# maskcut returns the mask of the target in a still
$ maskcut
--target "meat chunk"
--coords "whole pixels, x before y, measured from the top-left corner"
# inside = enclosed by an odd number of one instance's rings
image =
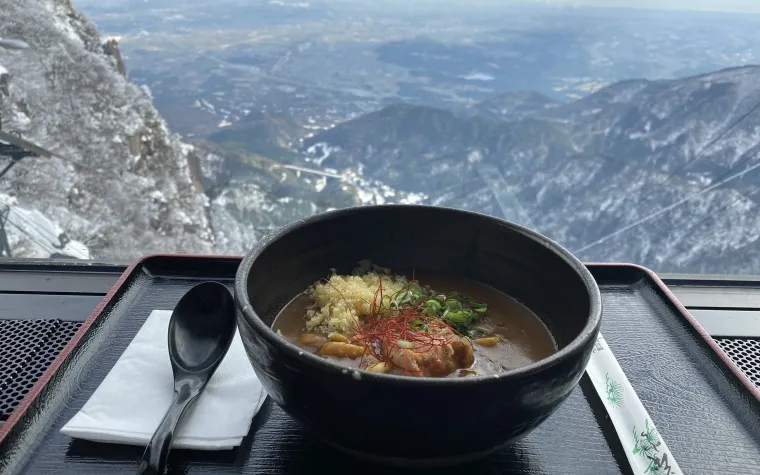
[[[431,333],[438,339],[438,343],[434,345],[425,342],[415,341],[412,348],[405,348],[393,347],[390,351],[390,357],[393,364],[412,375],[417,376],[425,376],[440,377],[445,376],[459,369],[471,367],[474,362],[473,348],[467,340],[454,333],[447,325],[442,325],[430,329]]]

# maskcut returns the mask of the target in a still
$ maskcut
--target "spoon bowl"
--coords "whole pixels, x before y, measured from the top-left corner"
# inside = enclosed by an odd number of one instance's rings
[[[168,349],[174,377],[174,399],[166,414],[156,430],[144,454],[137,475],[163,475],[170,449],[174,431],[183,414],[197,399],[222,361],[232,342],[237,328],[233,298],[226,286],[216,282],[204,282],[193,287],[180,299],[171,316],[168,331]]]
[[[190,374],[204,373],[213,367],[215,369],[224,357],[232,340],[236,326],[233,299],[227,287],[215,282],[205,282],[195,286],[183,296],[175,308],[170,321],[168,333],[169,339],[169,353],[176,379],[178,371]]]

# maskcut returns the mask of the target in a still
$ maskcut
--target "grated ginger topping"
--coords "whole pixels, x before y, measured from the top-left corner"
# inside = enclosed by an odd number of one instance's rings
[[[349,334],[357,327],[359,320],[368,316],[371,310],[371,305],[379,288],[382,279],[383,296],[389,297],[404,288],[408,283],[407,279],[402,276],[381,275],[376,272],[370,272],[362,276],[332,275],[327,283],[317,282],[310,288],[310,293],[315,303],[306,311],[306,330],[324,333],[336,332],[345,334]],[[376,304],[380,304],[379,296]]]

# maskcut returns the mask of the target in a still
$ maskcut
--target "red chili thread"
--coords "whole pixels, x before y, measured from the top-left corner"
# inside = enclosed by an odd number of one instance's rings
[[[423,305],[422,301],[413,307],[407,307],[396,309],[386,309],[392,315],[383,316],[383,284],[381,275],[378,288],[374,294],[372,302],[366,302],[371,310],[364,324],[350,312],[356,324],[355,334],[351,336],[352,343],[360,343],[366,350],[360,362],[361,367],[364,362],[364,356],[368,353],[380,362],[391,364],[394,368],[399,366],[392,362],[391,354],[393,350],[402,349],[408,349],[415,353],[426,353],[437,347],[445,345],[450,341],[451,337],[436,335],[430,330],[440,329],[447,326],[455,335],[462,336],[456,329],[438,317],[430,317],[421,313]],[[341,297],[348,309],[352,308],[349,302],[336,286],[324,277],[321,281],[326,285],[330,285]],[[419,284],[412,272],[412,279],[407,284],[404,290],[409,291],[412,284]],[[429,331],[413,329],[412,327],[419,322],[428,327]],[[414,348],[405,348],[399,344],[399,340],[407,341],[413,344]],[[411,373],[404,368],[405,373]]]
[[[441,331],[445,328],[451,330],[453,334],[460,335],[456,330],[438,317],[432,317],[422,314],[423,302],[421,302],[414,306],[395,309],[388,309],[392,314],[383,316],[380,312],[372,312],[366,322],[357,326],[353,340],[362,344],[378,361],[388,363],[395,367],[399,367],[392,361],[391,354],[394,350],[405,349],[417,353],[427,353],[436,347],[440,347],[449,343],[452,335],[447,335]],[[379,308],[375,305],[378,296],[382,299],[382,281],[380,287],[376,293],[372,308]],[[413,347],[407,348],[398,343],[402,340],[412,343]],[[407,285],[405,290],[409,291],[412,284],[420,284],[413,278]],[[415,325],[428,328],[422,330],[414,328]]]

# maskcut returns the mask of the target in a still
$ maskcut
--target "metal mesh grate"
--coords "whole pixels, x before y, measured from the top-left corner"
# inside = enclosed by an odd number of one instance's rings
[[[50,359],[50,364],[71,339],[81,326],[81,322],[77,322],[61,321],[55,332],[49,342],[52,346],[51,351],[53,351],[52,359]]]
[[[760,388],[760,340],[751,339],[718,338],[714,340],[720,345],[723,350],[740,368],[745,374],[756,386]]]
[[[55,321],[41,320],[26,321],[22,320],[1,320],[0,325],[0,388],[5,387],[16,375],[20,369],[32,356],[55,328]]]
[[[81,322],[66,322],[58,320],[0,320],[0,379],[0,421],[5,420],[26,395],[40,377],[57,356],[81,325]]]

